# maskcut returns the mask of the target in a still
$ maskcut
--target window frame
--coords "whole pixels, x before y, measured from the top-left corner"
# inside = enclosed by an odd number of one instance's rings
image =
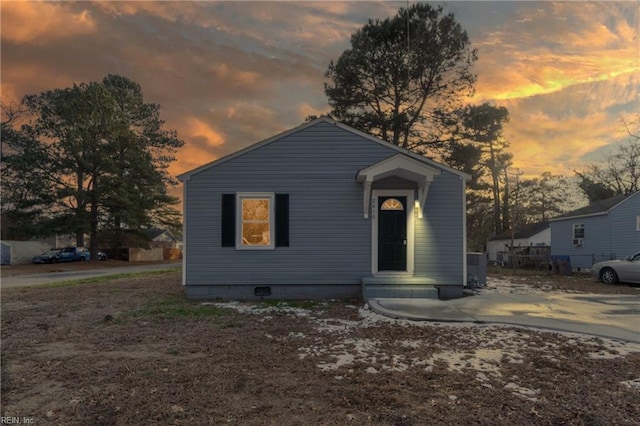
[[[572,226],[572,240],[580,239],[584,239],[585,237],[585,228],[584,223],[574,223]],[[580,230],[582,231],[582,235],[580,236],[576,236],[576,230]]]
[[[271,192],[236,192],[235,243],[235,248],[238,250],[275,250],[275,193]],[[243,222],[242,201],[246,199],[265,199],[269,201],[269,245],[244,245],[242,240],[243,236]]]

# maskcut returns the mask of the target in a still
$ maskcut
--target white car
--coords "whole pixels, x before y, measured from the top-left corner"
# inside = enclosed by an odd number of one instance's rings
[[[592,276],[606,284],[613,284],[620,282],[640,284],[640,252],[639,252],[627,257],[623,260],[614,260],[599,262],[593,265],[591,271]]]

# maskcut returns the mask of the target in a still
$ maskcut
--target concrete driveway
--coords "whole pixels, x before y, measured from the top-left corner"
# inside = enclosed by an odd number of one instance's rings
[[[0,288],[4,289],[9,288],[43,285],[64,281],[101,277],[126,273],[134,273],[177,268],[181,266],[181,261],[167,263],[139,265],[89,270],[85,270],[62,272],[53,272],[40,274],[24,275],[4,277],[0,280]]]
[[[640,295],[618,295],[555,293],[543,294],[507,294],[485,293],[447,301],[432,299],[369,299],[369,306],[374,311],[389,317],[422,321],[453,322],[496,323],[524,326],[594,335],[640,343]]]

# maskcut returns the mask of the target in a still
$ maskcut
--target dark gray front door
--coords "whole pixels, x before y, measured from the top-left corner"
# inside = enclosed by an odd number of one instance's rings
[[[406,230],[407,226],[406,201],[406,197],[394,197],[387,196],[378,198],[378,271],[406,271],[407,267],[407,239]]]

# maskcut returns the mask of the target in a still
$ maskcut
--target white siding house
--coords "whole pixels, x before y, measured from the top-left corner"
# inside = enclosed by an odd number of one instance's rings
[[[551,232],[548,220],[544,221],[525,225],[513,233],[509,230],[501,234],[490,239],[487,243],[487,247],[488,257],[490,262],[499,262],[503,260],[501,254],[509,252],[509,247],[551,246]]]

